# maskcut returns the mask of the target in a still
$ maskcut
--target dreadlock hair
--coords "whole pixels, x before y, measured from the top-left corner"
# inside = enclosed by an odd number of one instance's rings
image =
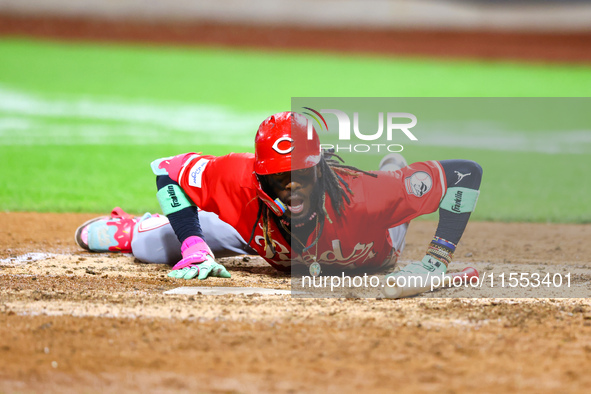
[[[344,165],[344,160],[332,150],[324,150],[320,161],[318,165],[322,174],[318,185],[320,197],[318,200],[314,211],[318,213],[319,218],[317,235],[313,242],[301,251],[304,252],[316,244],[319,240],[323,230],[326,219],[332,224],[332,221],[326,209],[325,200],[326,195],[329,196],[333,210],[338,215],[343,211],[344,205],[350,203],[349,195],[354,195],[347,182],[343,179],[342,175],[349,175],[355,177],[363,174],[377,178],[377,175],[359,169],[353,166]],[[277,253],[271,238],[269,227],[269,219],[273,214],[264,202],[259,199],[259,207],[256,221],[253,226],[248,244],[253,240],[257,224],[262,218],[262,225],[264,236],[265,250],[270,247],[273,254]],[[262,176],[260,180],[263,188],[269,188],[264,178]]]

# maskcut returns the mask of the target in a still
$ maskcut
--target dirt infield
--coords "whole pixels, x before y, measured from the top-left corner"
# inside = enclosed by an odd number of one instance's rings
[[[59,17],[22,17],[0,14],[0,35],[36,37],[85,41],[128,42],[141,42],[153,44],[200,45],[289,50],[305,50],[339,52],[368,53],[398,56],[424,56],[442,58],[456,58],[529,61],[540,62],[591,63],[591,33],[546,33],[467,31],[390,30],[297,28],[282,26],[271,26],[265,27],[246,25],[212,23],[208,22],[179,23],[97,20]]]
[[[586,392],[591,382],[585,367],[591,362],[591,299],[494,299],[488,298],[383,300],[377,299],[297,299],[286,296],[169,296],[162,292],[188,283],[166,277],[167,266],[141,264],[126,255],[88,253],[77,248],[72,239],[76,226],[95,215],[75,214],[0,213],[0,392],[295,392],[302,391],[497,392],[519,390],[523,392]],[[456,268],[481,263],[492,266],[512,265],[516,271],[527,265],[548,266],[567,264],[588,269],[591,246],[583,241],[591,237],[591,225],[503,224],[471,222],[456,255]],[[265,265],[259,258],[225,259],[233,276],[231,280],[211,278],[206,285],[289,288],[290,278]],[[433,222],[418,221],[411,223],[403,261],[420,258],[437,224]],[[21,258],[25,253],[47,253]]]

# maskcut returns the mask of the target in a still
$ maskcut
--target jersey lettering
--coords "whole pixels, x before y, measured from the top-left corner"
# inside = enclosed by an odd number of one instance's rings
[[[285,261],[290,260],[290,251],[287,247],[276,240],[271,238],[276,254],[274,254],[269,244],[264,250],[265,254],[263,257],[267,259]],[[264,248],[264,235],[256,235],[254,238],[255,243],[260,247]],[[262,225],[260,222],[257,227],[262,231]]]

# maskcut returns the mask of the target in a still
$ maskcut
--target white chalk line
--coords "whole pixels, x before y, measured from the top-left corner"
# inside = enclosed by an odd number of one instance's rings
[[[228,106],[190,103],[158,102],[117,98],[102,98],[83,96],[70,96],[48,97],[0,85],[0,145],[107,145],[118,144],[151,145],[174,144],[240,146],[252,148],[254,141],[254,135],[258,126],[270,113],[262,112],[240,112]],[[430,146],[492,150],[494,151],[581,154],[591,153],[591,129],[546,131],[534,133],[530,131],[508,130],[501,122],[485,121],[431,122],[423,121],[417,142],[408,143],[407,147],[418,146]]]
[[[118,99],[101,99],[93,97],[64,97],[50,98],[35,94],[8,88],[0,85],[0,145],[97,144],[131,143],[136,144],[190,143],[195,144],[202,143],[224,145],[228,144],[249,146],[253,145],[255,131],[262,120],[267,117],[268,113],[241,112],[225,106],[206,104],[164,103]]]
[[[0,259],[0,264],[5,265],[20,265],[41,260],[44,260],[49,258],[58,256],[57,254],[47,253],[38,253],[34,252],[32,253],[28,253],[21,255],[4,259]]]

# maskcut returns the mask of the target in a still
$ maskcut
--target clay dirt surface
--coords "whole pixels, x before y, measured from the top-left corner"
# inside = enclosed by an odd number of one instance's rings
[[[71,17],[43,16],[23,16],[0,13],[0,36],[20,36],[60,40],[146,43],[150,45],[163,45],[206,46],[240,48],[254,48],[266,50],[291,50],[340,53],[360,53],[390,56],[410,56],[449,59],[459,58],[480,60],[523,61],[539,63],[591,64],[591,31],[557,33],[545,32],[450,30],[415,30],[355,28],[308,28],[288,26],[276,23],[265,26],[244,24],[216,23],[208,21],[178,21],[114,20]]]
[[[327,392],[510,392],[585,392],[591,384],[588,367],[591,363],[591,312],[589,263],[591,225],[510,224],[473,222],[469,224],[451,269],[477,265],[482,272],[506,266],[517,273],[527,267],[550,270],[561,266],[584,270],[578,281],[586,295],[582,298],[490,298],[474,292],[467,298],[455,298],[451,288],[436,292],[451,298],[371,299],[300,299],[289,296],[233,295],[218,296],[162,294],[169,289],[200,284],[167,277],[169,266],[142,264],[129,255],[88,253],[74,245],[73,234],[76,227],[96,214],[0,213],[0,392]],[[239,256],[220,260],[229,267],[233,279],[209,278],[204,286],[239,286],[290,289],[290,277],[276,271],[259,258]],[[437,224],[428,220],[411,223],[401,264],[421,258]]]

